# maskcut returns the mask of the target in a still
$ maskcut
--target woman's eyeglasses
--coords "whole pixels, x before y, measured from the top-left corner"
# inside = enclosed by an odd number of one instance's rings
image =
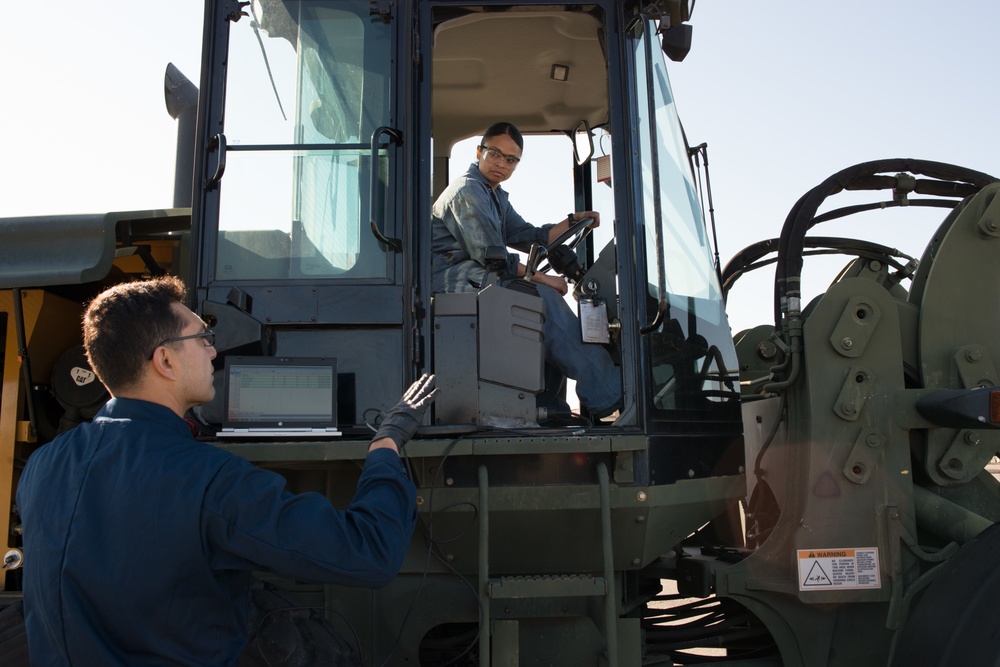
[[[484,152],[484,156],[489,160],[495,162],[501,162],[511,168],[516,167],[520,161],[520,158],[516,156],[506,154],[492,147],[481,145],[478,147]]]

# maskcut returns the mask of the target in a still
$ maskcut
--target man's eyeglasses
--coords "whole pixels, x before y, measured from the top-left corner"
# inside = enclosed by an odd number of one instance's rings
[[[520,158],[516,156],[506,154],[492,147],[481,145],[478,147],[483,151],[486,158],[494,162],[502,162],[511,168],[516,167],[520,161]]]
[[[207,330],[200,333],[166,339],[157,344],[149,356],[150,361],[155,354],[156,349],[169,343],[198,338],[204,339],[204,347],[210,347],[214,346],[216,333],[211,330]]]

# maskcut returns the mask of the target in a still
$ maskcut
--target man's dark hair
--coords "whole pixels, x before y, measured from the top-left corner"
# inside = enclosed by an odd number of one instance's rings
[[[485,145],[487,140],[495,136],[508,135],[517,145],[523,152],[524,146],[523,136],[517,127],[508,122],[497,122],[490,126],[484,134],[481,141],[481,145]]]
[[[171,276],[149,280],[119,284],[101,293],[89,305],[83,317],[84,346],[92,368],[111,393],[128,388],[140,380],[146,363],[160,342],[180,335],[185,323],[172,309],[173,303],[183,303],[185,288],[181,279]]]

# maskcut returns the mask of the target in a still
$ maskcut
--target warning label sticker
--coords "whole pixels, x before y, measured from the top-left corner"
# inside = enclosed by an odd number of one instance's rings
[[[799,591],[861,589],[876,589],[881,587],[878,552],[877,547],[864,548],[798,550]]]

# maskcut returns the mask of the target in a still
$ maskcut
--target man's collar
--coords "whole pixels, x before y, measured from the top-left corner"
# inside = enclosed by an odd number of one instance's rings
[[[185,420],[181,418],[172,410],[164,405],[149,401],[135,398],[115,397],[110,400],[102,407],[96,416],[112,419],[140,419],[156,422],[182,433],[190,435],[190,430]]]

